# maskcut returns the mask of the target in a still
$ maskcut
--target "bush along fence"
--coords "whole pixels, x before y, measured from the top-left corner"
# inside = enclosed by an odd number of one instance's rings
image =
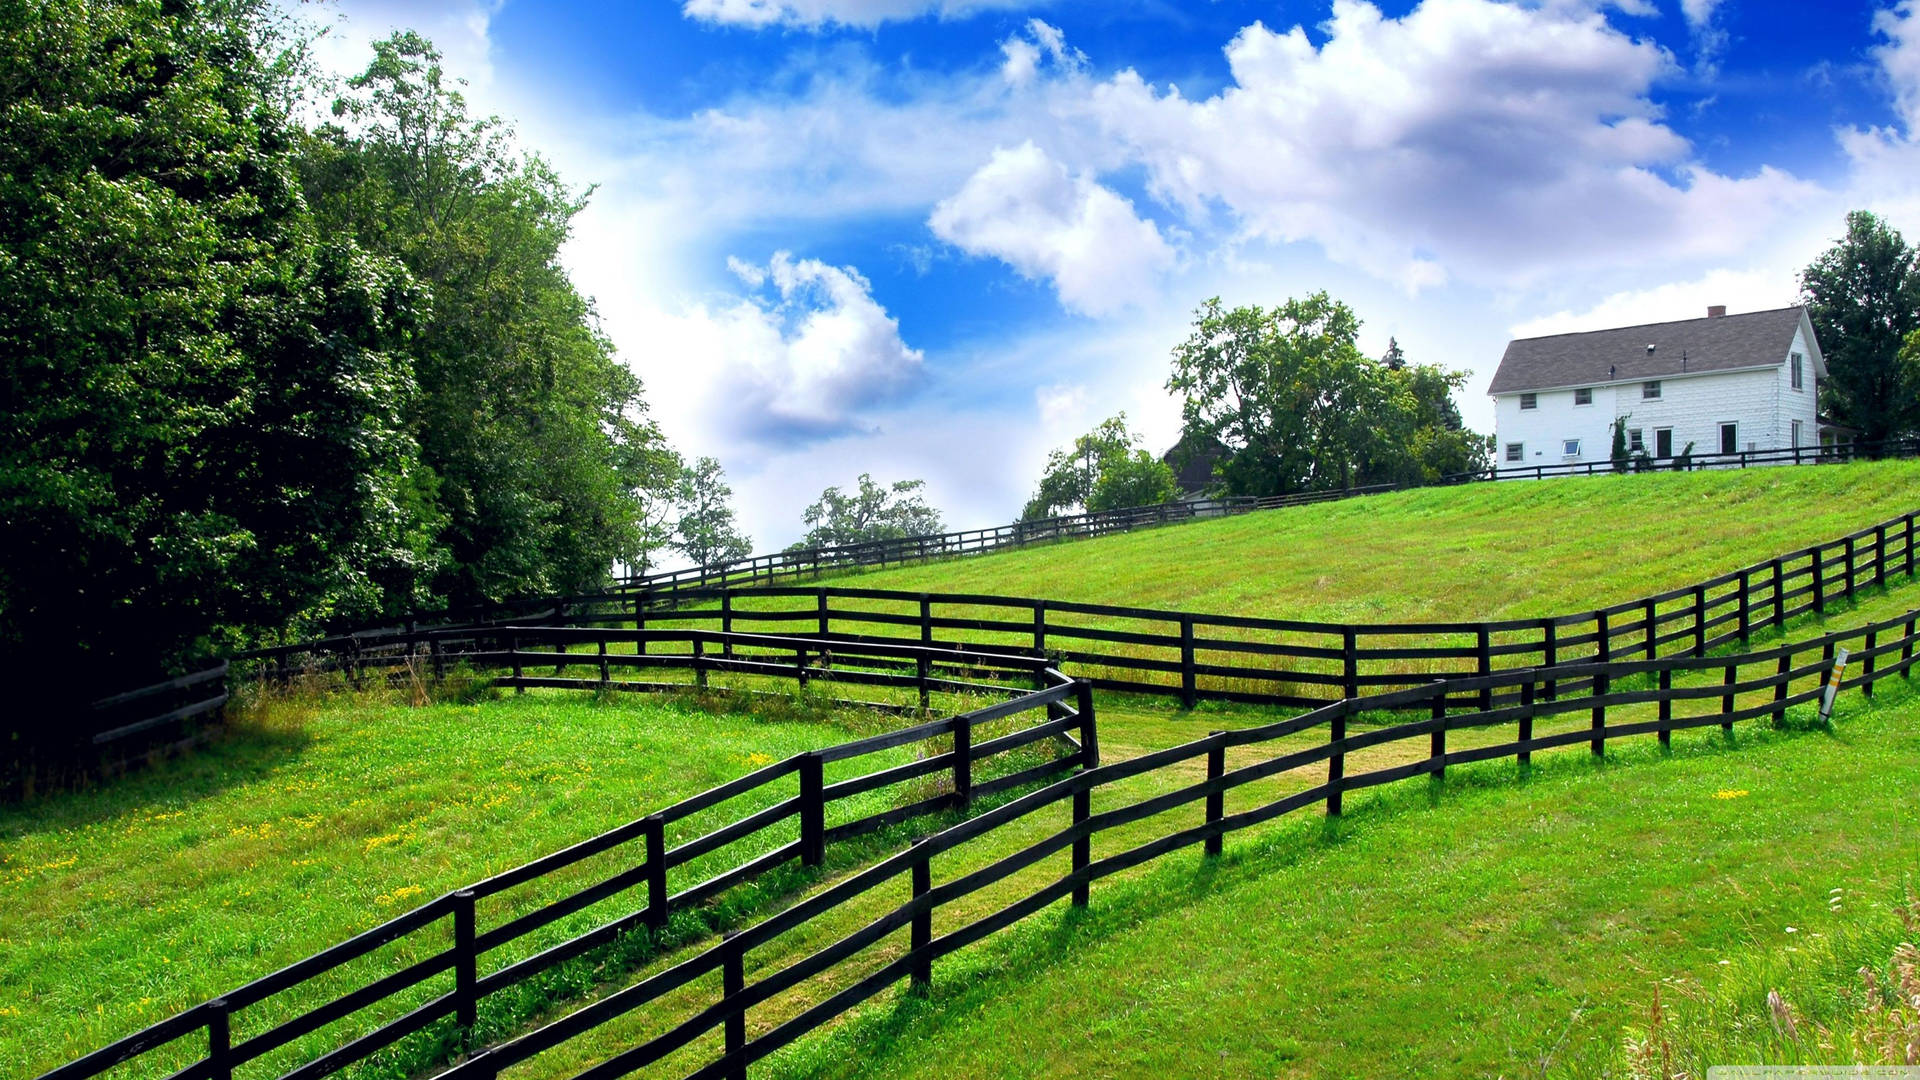
[[[657,591],[762,584],[857,568],[886,566],[1004,550],[1044,542],[1095,537],[1150,526],[1312,504],[1421,487],[1503,480],[1602,475],[1634,469],[1600,461],[1504,468],[1442,476],[1429,483],[1395,483],[1264,496],[1231,496],[1107,510],[1035,520],[994,527],[874,541],[855,545],[795,550],[749,557],[711,565],[627,577],[622,583],[622,590]],[[1871,444],[1855,444],[1646,459],[1645,467],[1657,470],[1737,469],[1765,466],[1837,463],[1920,454],[1920,439]]]
[[[750,1065],[900,981],[925,988],[935,961],[1060,901],[1085,906],[1092,883],[1193,845],[1217,855],[1224,836],[1315,805],[1339,815],[1345,793],[1425,775],[1440,780],[1448,767],[1508,757],[1525,771],[1536,753],[1580,746],[1601,757],[1610,741],[1650,735],[1667,745],[1675,731],[1769,718],[1780,725],[1788,710],[1819,700],[1828,685],[1871,693],[1876,680],[1911,676],[1917,611],[1896,619],[1740,655],[1583,663],[1501,672],[1332,703],[1271,725],[1226,732],[1076,773],[919,841],[752,926],[545,1026],[479,1052],[440,1075],[442,1080],[493,1080],[505,1069],[586,1036],[599,1056],[617,1039],[599,1028],[677,993],[662,1031],[616,1049],[576,1075],[577,1080],[612,1080],[685,1050],[697,1059],[683,1075],[693,1078],[744,1078]],[[872,911],[876,892],[881,914],[828,945],[819,946],[817,920],[851,904]],[[1060,858],[1059,873],[1031,891],[1013,875]],[[768,948],[800,959],[766,964],[757,980],[746,981],[752,952]],[[1459,693],[1512,700],[1506,706],[1454,711]],[[779,1013],[763,1033],[747,1038],[749,1012],[772,1005]],[[1271,756],[1228,769],[1228,751],[1272,746]],[[987,835],[1020,822],[1026,827],[1017,839],[993,847]],[[1849,648],[1859,673],[1841,680],[1835,651]],[[971,896],[955,924],[935,927],[944,910]],[[1376,726],[1358,718],[1382,714],[1418,717]],[[1096,854],[1094,845],[1105,833],[1118,849]],[[1138,777],[1164,782],[1119,787]],[[1113,803],[1095,812],[1096,792]]]
[[[936,645],[964,637],[982,647],[1018,648],[1049,657],[1067,674],[1088,677],[1097,688],[1179,697],[1188,708],[1204,699],[1310,707],[1327,701],[1447,679],[1456,683],[1516,667],[1552,667],[1579,660],[1699,656],[1853,597],[1861,589],[1915,576],[1916,512],[1681,588],[1578,614],[1481,622],[1343,624],[1147,609],[1006,596],[798,586],[678,591],[575,603],[555,618],[584,624],[700,625],[873,641],[909,639]],[[1483,681],[1476,690],[1456,689],[1488,707],[1492,692]]]
[[[815,668],[822,642],[704,632],[630,632],[508,627],[476,638],[471,630],[415,632],[408,644],[444,661],[500,669],[499,686],[610,686],[616,666],[677,667],[809,680],[823,674],[863,683],[1012,695],[985,707],[787,758],[566,848],[443,895],[340,943],[44,1074],[41,1080],[83,1080],[132,1061],[158,1071],[176,1067],[188,1041],[204,1040],[205,1054],[170,1073],[170,1080],[230,1080],[235,1069],[272,1055],[276,1073],[290,1080],[334,1075],[399,1040],[451,1018],[464,1042],[486,998],[631,933],[665,934],[670,914],[709,903],[737,884],[756,881],[784,865],[820,866],[831,846],[925,815],[969,809],[972,802],[1098,764],[1098,745],[1090,689],[1025,656],[832,642],[834,669]],[[350,990],[241,1034],[245,1012],[292,990],[334,986],[347,966],[397,943],[418,945],[425,957],[391,961]],[[597,856],[618,871],[556,898],[516,896],[519,890],[543,882],[571,885]],[[314,1043],[314,1034],[382,1004],[407,1007],[398,1018]],[[1067,751],[1039,765],[986,775],[1010,751],[1056,741]],[[540,931],[585,911],[617,914],[584,932],[555,941]],[[597,669],[597,680],[527,675],[529,669],[581,665]],[[976,729],[1001,721],[1031,721],[977,742]],[[903,749],[923,756],[873,769],[876,756]],[[945,779],[945,790],[912,800],[913,784]],[[688,645],[679,652],[621,653],[620,647]],[[669,835],[689,825],[705,829],[668,847]],[[395,654],[360,657],[371,668],[391,665]],[[869,813],[876,791],[895,805]],[[716,827],[704,828],[716,814],[738,814]],[[488,923],[490,907],[514,912]],[[323,655],[310,643],[306,661]]]

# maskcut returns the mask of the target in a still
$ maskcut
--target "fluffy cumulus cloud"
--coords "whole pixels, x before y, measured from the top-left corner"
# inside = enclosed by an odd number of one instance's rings
[[[764,265],[729,259],[733,272],[754,294],[715,304],[695,303],[679,313],[656,319],[644,369],[673,415],[662,418],[692,445],[774,448],[874,430],[870,411],[899,402],[921,383],[925,356],[902,341],[898,323],[872,296],[869,282],[855,270],[778,252]]]
[[[783,26],[815,30],[837,25],[870,29],[884,22],[908,20],[932,15],[949,19],[985,9],[1030,6],[1025,0],[685,0],[682,10],[686,17],[717,23],[754,27]]]
[[[1337,0],[1318,48],[1300,26],[1282,34],[1257,23],[1242,30],[1225,49],[1234,84],[1203,101],[1156,88],[1129,71],[1090,89],[1085,110],[1147,165],[1155,194],[1197,215],[1222,206],[1251,234],[1284,241],[1313,240],[1333,256],[1416,289],[1458,276],[1499,283],[1523,283],[1571,268],[1736,252],[1747,237],[1814,193],[1814,187],[1771,167],[1743,179],[1718,174],[1693,162],[1688,142],[1664,124],[1647,93],[1675,64],[1665,49],[1621,33],[1590,9],[1521,6],[1485,0],[1427,0],[1403,18],[1387,18],[1369,2]]]
[[[1723,305],[1732,313],[1774,309],[1797,303],[1798,283],[1793,267],[1789,264],[1739,270],[1718,268],[1692,280],[1614,293],[1581,311],[1564,310],[1527,320],[1512,327],[1512,336],[1519,338],[1559,334],[1703,317],[1709,306]]]
[[[997,257],[1028,278],[1051,280],[1063,307],[1098,317],[1150,299],[1157,293],[1159,274],[1174,263],[1174,253],[1153,223],[1138,217],[1129,201],[1084,175],[1076,177],[1032,142],[1010,149],[997,149],[954,195],[936,206],[928,222],[935,234],[971,254]]]
[[[1920,225],[1920,188],[1914,179],[1920,175],[1920,1],[1904,0],[1893,7],[1875,12],[1872,27],[1881,41],[1871,50],[1894,106],[1898,124],[1886,127],[1842,128],[1837,135],[1854,168],[1854,188],[1876,209],[1893,216],[1904,225]]]
[[[1703,75],[1711,76],[1717,74],[1718,62],[1728,43],[1728,33],[1715,17],[1724,0],[1681,0],[1681,11],[1692,35],[1696,59],[1695,66]]]

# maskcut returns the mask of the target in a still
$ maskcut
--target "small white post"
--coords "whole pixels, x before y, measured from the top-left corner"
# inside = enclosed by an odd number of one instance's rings
[[[1843,680],[1849,654],[1847,648],[1841,647],[1836,650],[1834,665],[1830,672],[1821,701],[1819,716],[1822,725],[1829,722],[1835,698]]]

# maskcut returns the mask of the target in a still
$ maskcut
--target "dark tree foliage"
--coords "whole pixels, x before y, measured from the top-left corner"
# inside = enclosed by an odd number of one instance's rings
[[[1356,344],[1360,322],[1351,309],[1322,292],[1269,309],[1252,306],[1226,310],[1215,297],[1197,311],[1193,334],[1176,349],[1168,389],[1183,397],[1183,445],[1221,447],[1215,466],[1217,485],[1229,494],[1265,495],[1393,482],[1423,482],[1485,468],[1489,442],[1464,428],[1451,395],[1465,384],[1465,373],[1406,363],[1395,342],[1399,368],[1363,356]]]
[[[645,416],[639,381],[621,362],[557,259],[583,201],[537,156],[517,152],[500,121],[469,118],[463,97],[441,72],[438,53],[421,36],[407,31],[375,44],[375,58],[333,107],[349,123],[321,128],[309,142],[303,170],[308,197],[325,228],[399,261],[432,291],[433,309],[410,348],[418,391],[406,416],[437,479],[445,520],[439,538],[449,556],[432,586],[454,605],[590,588],[602,582],[614,562],[636,562],[651,538],[642,531],[647,492],[673,479],[658,431]]]
[[[276,64],[277,24],[249,3],[122,4],[47,0],[7,3],[0,19],[0,349],[7,424],[0,428],[0,515],[5,531],[0,571],[0,649],[55,698],[151,678],[290,622],[335,614],[365,618],[411,600],[436,559],[429,540],[433,483],[397,416],[412,395],[404,349],[419,320],[420,293],[403,267],[320,235],[304,209],[292,162],[299,135],[285,113],[287,71]]]
[[[1124,411],[1101,422],[1091,431],[1076,438],[1072,446],[1051,451],[1037,491],[1022,511],[1021,521],[1032,521],[1072,512],[1161,503],[1179,494],[1172,468],[1136,449],[1142,438],[1128,428]]]
[[[671,545],[703,570],[751,554],[751,540],[739,532],[731,503],[732,489],[725,481],[721,462],[711,457],[700,457],[693,465],[683,468],[676,482],[675,497],[679,515],[673,530]]]
[[[1828,368],[1828,377],[1819,384],[1821,410],[1831,419],[1858,430],[1860,439],[1872,442],[1911,435],[1920,430],[1920,369],[1900,357],[1903,340],[1920,328],[1920,252],[1909,246],[1900,233],[1870,211],[1849,212],[1845,236],[1801,273],[1802,298]]]
[[[940,533],[943,527],[940,513],[924,501],[924,480],[901,480],[889,485],[878,484],[863,472],[851,493],[836,486],[825,489],[820,499],[806,508],[803,519],[810,531],[788,550],[800,550],[840,546]]]

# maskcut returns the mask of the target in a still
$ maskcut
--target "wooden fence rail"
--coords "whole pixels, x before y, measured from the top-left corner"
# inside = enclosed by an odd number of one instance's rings
[[[1091,883],[1196,844],[1215,854],[1221,837],[1314,805],[1338,815],[1344,793],[1422,776],[1441,777],[1449,766],[1512,757],[1523,771],[1537,752],[1586,745],[1598,756],[1609,741],[1651,735],[1666,745],[1673,731],[1769,718],[1818,699],[1836,647],[1847,643],[1864,662],[1841,686],[1870,692],[1875,680],[1910,676],[1917,611],[1898,618],[1761,651],[1736,655],[1566,664],[1554,669],[1511,670],[1335,702],[1298,716],[1255,728],[1218,732],[1179,746],[1084,770],[928,837],[675,965],[517,1038],[483,1050],[439,1075],[441,1080],[493,1080],[503,1070],[598,1029],[718,971],[723,977],[705,1005],[665,1031],[615,1052],[577,1075],[577,1080],[611,1080],[658,1061],[718,1029],[725,1033],[717,1055],[684,1075],[694,1078],[744,1077],[749,1066],[857,1004],[900,982],[926,986],[934,961],[1062,900],[1084,906]],[[748,982],[745,957],[753,950],[806,935],[808,923],[883,887],[900,902],[845,937]],[[1064,853],[1065,871],[1040,887],[936,936],[932,921],[942,908]],[[990,832],[1063,804],[1072,807],[1069,825],[983,865],[965,859]],[[747,1012],[865,955],[871,967],[835,988],[808,986],[799,1011],[752,1040],[745,1038]],[[1094,813],[1090,796],[1125,780],[1157,773],[1185,781],[1204,759],[1205,779]],[[1199,804],[1199,815],[1174,821],[1155,839],[1094,858],[1091,844],[1101,834]],[[1311,773],[1307,787],[1228,813],[1224,799],[1236,790],[1302,770]],[[1346,767],[1358,753],[1403,743],[1426,747],[1424,756],[1355,772]],[[1237,768],[1225,768],[1225,751],[1286,741],[1297,747]],[[1509,728],[1515,733],[1507,742],[1448,750],[1448,733]],[[1454,696],[1503,689],[1514,705],[1453,712]],[[1420,716],[1378,727],[1349,727],[1349,718],[1382,713]],[[904,949],[874,965],[869,953],[905,934]],[[1538,692],[1550,682],[1587,689],[1550,698]],[[1559,717],[1592,720],[1539,734]],[[952,867],[947,879],[935,885],[935,859]],[[1612,690],[1622,684],[1651,683],[1647,689]]]
[[[691,668],[701,675],[716,671],[1013,695],[984,707],[787,758],[549,855],[445,894],[342,942],[44,1074],[41,1080],[83,1080],[199,1033],[207,1042],[206,1056],[171,1074],[170,1080],[228,1080],[239,1067],[452,971],[454,987],[396,1018],[346,1038],[283,1074],[287,1078],[326,1077],[448,1017],[470,1033],[481,1000],[634,931],[664,932],[670,912],[702,906],[730,888],[791,862],[817,867],[830,846],[923,815],[965,808],[974,800],[1098,764],[1091,691],[1029,656],[710,632],[589,630],[538,626],[409,631],[371,650],[353,637],[260,653],[276,678],[331,654],[335,667],[384,668],[427,654],[481,669],[500,668],[499,685],[583,688],[626,685],[610,679],[614,667]],[[327,976],[383,947],[417,934],[439,934],[449,945],[269,1027],[236,1037],[242,1011]],[[606,853],[625,852],[619,872],[483,929],[478,905]],[[587,931],[483,972],[485,958],[569,916],[623,896],[631,909]],[[943,775],[952,777],[950,791],[835,822],[833,807],[861,795]],[[669,874],[783,826],[798,837],[672,891]],[[769,787],[793,788],[797,791],[668,848],[668,827],[736,801],[767,802]],[[997,757],[1044,740],[1060,741],[1070,753],[1044,763],[986,779],[980,775]],[[825,782],[826,767],[913,745],[928,748],[915,760]],[[1038,721],[994,738],[975,741],[976,727],[1037,712]],[[532,676],[527,668],[593,667],[596,679]],[[654,647],[645,654],[609,651],[619,645]],[[816,667],[823,648],[831,649],[833,668]],[[304,661],[298,668],[280,665],[291,657]]]

